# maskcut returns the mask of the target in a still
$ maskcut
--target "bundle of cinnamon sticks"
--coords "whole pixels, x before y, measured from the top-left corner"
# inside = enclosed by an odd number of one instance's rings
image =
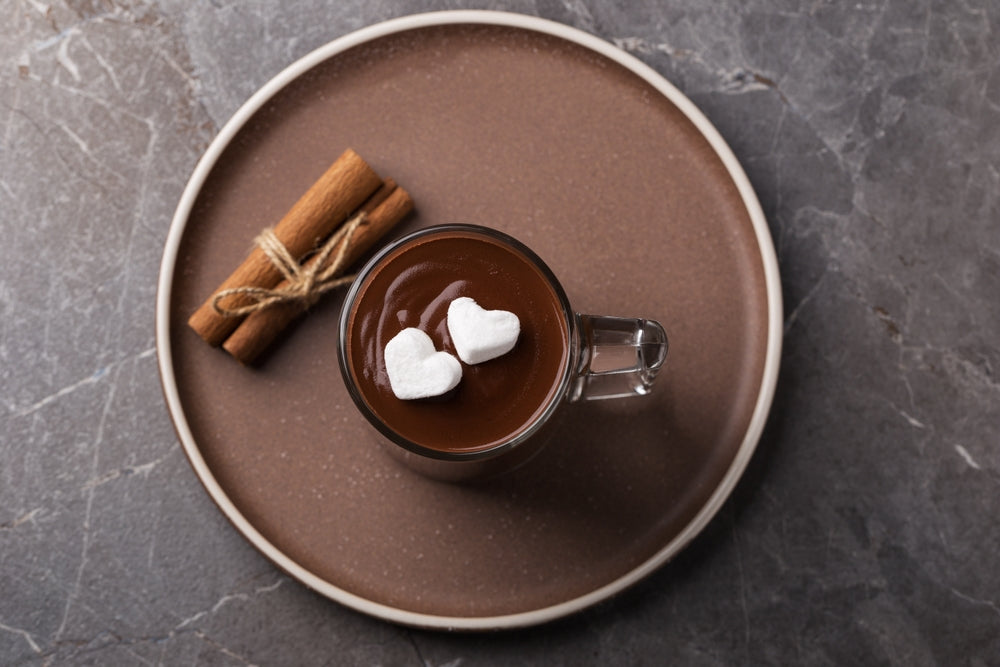
[[[317,261],[340,256],[340,267],[348,267],[355,263],[381,238],[412,210],[413,202],[409,195],[391,179],[382,179],[353,149],[347,149],[323,174],[273,228],[273,234],[292,258],[302,261],[329,238],[332,252],[306,260],[302,267],[314,269]],[[281,289],[287,282],[284,272],[261,247],[255,247],[244,261],[190,317],[187,324],[213,347],[220,345],[241,363],[250,364],[272,344],[285,327],[309,306],[310,300],[283,301],[271,304],[244,315],[234,315],[233,311],[253,301],[239,291],[244,288]],[[349,218],[352,222],[351,233],[334,238],[334,231]],[[225,310],[219,307],[220,295],[226,302]]]

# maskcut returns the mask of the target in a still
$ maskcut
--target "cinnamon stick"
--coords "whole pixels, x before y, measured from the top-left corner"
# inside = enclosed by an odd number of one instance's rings
[[[347,149],[309,189],[275,226],[274,233],[294,257],[301,258],[327,236],[371,195],[382,183],[381,179],[367,163],[352,149]],[[189,326],[211,345],[220,345],[240,325],[240,318],[223,316],[213,308],[213,295],[225,289],[248,286],[272,288],[282,280],[282,274],[259,247],[255,247],[246,259],[199,308],[188,320]],[[247,303],[241,295],[233,295],[227,299],[227,306],[236,307]]]
[[[350,239],[344,239],[340,244],[347,243],[344,266],[349,267],[359,260],[371,247],[413,209],[413,203],[408,193],[388,178],[386,184],[371,197],[362,208],[366,216]],[[250,314],[223,344],[223,348],[242,364],[251,364],[261,353],[267,349],[292,320],[301,314],[308,306],[300,302],[277,303]],[[330,255],[335,256],[340,249],[339,244]],[[314,258],[305,264],[308,266],[319,258]]]

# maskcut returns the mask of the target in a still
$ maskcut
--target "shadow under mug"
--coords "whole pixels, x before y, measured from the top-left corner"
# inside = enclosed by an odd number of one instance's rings
[[[393,457],[415,471],[443,481],[466,481],[514,470],[538,453],[549,439],[561,413],[570,403],[606,399],[621,399],[648,394],[666,359],[668,344],[666,333],[658,322],[647,319],[580,314],[573,310],[561,285],[547,265],[525,245],[503,232],[477,225],[449,224],[419,229],[385,246],[362,267],[345,298],[340,317],[338,353],[341,371],[350,396],[375,431],[377,439]],[[550,302],[561,337],[560,358],[543,398],[530,411],[530,418],[484,447],[440,446],[407,435],[375,406],[380,401],[400,401],[391,396],[383,359],[384,341],[405,327],[400,322],[411,308],[418,311],[429,304],[409,303],[397,313],[391,311],[399,305],[372,285],[391,267],[393,290],[413,274],[412,280],[425,280],[423,273],[408,266],[415,247],[431,248],[436,241],[468,242],[473,254],[478,244],[490,253],[508,254],[515,263],[524,263],[531,281],[537,281]],[[451,275],[462,276],[464,268],[477,262],[468,255],[449,251],[435,258]],[[448,395],[435,399],[422,399],[404,407],[413,411],[440,409],[440,403],[455,399]],[[446,298],[437,299],[438,322],[426,328],[442,331]],[[509,394],[495,396],[497,409],[510,398]],[[366,322],[362,314],[366,300],[369,315]],[[466,296],[461,288],[449,296]],[[468,285],[474,295],[476,283],[473,279]],[[424,314],[421,323],[436,319]],[[466,285],[466,281],[456,280],[453,285]],[[448,424],[438,424],[438,430],[447,429]],[[488,303],[480,303],[485,308],[495,307]],[[434,341],[439,350],[443,343]]]

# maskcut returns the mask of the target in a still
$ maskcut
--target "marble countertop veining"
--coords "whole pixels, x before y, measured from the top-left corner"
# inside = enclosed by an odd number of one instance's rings
[[[1000,3],[993,1],[663,0],[619,4],[580,0],[272,2],[84,0],[0,0],[0,529],[0,660],[1,664],[390,664],[394,665],[609,664],[995,665],[1000,663],[1000,190]],[[335,37],[390,17],[457,6],[515,11],[560,21],[597,35],[644,60],[685,92],[720,130],[744,166],[765,209],[780,262],[785,298],[785,347],[772,416],[747,473],[721,512],[689,549],[632,590],[576,616],[535,629],[488,635],[454,635],[405,629],[357,614],[312,593],[274,568],[234,531],[201,488],[177,442],[159,390],[153,328],[156,280],[167,227],[189,174],[218,129],[250,94],[292,61]]]

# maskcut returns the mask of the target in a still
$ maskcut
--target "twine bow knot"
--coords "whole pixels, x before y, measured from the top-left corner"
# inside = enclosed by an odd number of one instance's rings
[[[358,228],[365,222],[366,214],[362,212],[353,217],[328,239],[307,262],[301,263],[293,257],[270,227],[264,230],[253,240],[284,277],[284,282],[273,288],[246,286],[232,288],[219,291],[212,300],[212,306],[216,312],[225,317],[239,317],[283,303],[299,303],[306,307],[313,305],[323,293],[354,281],[355,275],[339,276],[346,262],[347,252]],[[220,304],[221,300],[240,294],[242,304],[230,308]]]

